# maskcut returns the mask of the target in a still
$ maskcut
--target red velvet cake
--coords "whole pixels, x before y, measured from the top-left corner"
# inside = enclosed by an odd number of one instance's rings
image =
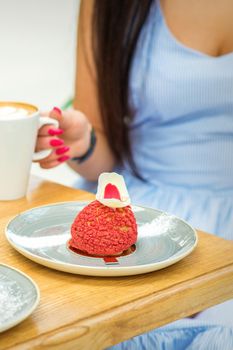
[[[104,173],[100,175],[96,199],[85,207],[81,211],[77,216],[74,221],[71,228],[71,235],[70,246],[90,255],[99,256],[119,255],[124,251],[131,247],[137,241],[137,226],[135,218],[131,208],[128,194],[123,177],[115,173]]]

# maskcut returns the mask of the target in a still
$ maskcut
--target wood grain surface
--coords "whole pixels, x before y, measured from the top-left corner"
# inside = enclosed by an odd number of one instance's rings
[[[64,350],[69,349],[95,350],[102,349],[180,318],[187,316],[233,297],[233,243],[205,233],[198,231],[199,241],[197,248],[188,256],[176,264],[165,269],[142,275],[135,276],[110,278],[75,275],[61,272],[44,267],[29,260],[14,250],[7,241],[4,234],[6,224],[16,214],[33,207],[57,202],[93,199],[93,195],[83,191],[73,189],[32,177],[27,197],[16,201],[0,202],[0,262],[19,269],[30,276],[39,286],[41,293],[41,299],[38,307],[29,318],[13,328],[0,334],[0,350],[13,349],[17,350],[38,349]]]

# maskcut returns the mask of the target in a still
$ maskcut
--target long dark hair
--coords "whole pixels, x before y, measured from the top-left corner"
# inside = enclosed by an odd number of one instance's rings
[[[92,22],[92,27],[93,49],[97,75],[98,96],[100,109],[106,136],[113,153],[118,163],[122,164],[124,159],[127,159],[134,173],[140,177],[137,171],[133,157],[129,137],[129,132],[128,123],[132,118],[132,112],[129,105],[129,79],[130,69],[137,42],[142,28],[148,15],[151,4],[153,0],[95,0],[94,4]]]

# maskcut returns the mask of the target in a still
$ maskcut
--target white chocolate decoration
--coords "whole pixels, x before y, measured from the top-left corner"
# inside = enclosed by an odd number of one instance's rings
[[[96,199],[104,205],[114,208],[121,208],[130,205],[130,199],[125,183],[123,176],[120,175],[114,172],[110,173],[103,173],[99,176],[98,183],[97,191],[96,195]]]

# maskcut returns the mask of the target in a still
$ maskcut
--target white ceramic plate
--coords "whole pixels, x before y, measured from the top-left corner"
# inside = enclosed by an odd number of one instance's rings
[[[25,256],[34,261],[43,265],[59,270],[71,273],[96,276],[120,276],[140,274],[157,270],[168,266],[180,260],[189,254],[194,249],[197,244],[197,235],[194,229],[186,222],[176,217],[157,210],[136,206],[132,206],[137,221],[139,233],[135,251],[129,255],[118,257],[115,259],[106,259],[86,256],[75,253],[70,250],[67,243],[71,237],[70,232],[71,225],[75,217],[89,202],[66,202],[41,207],[37,207],[22,213],[11,220],[6,227],[6,236],[9,242],[14,248]]]
[[[0,263],[0,333],[16,325],[28,317],[35,309],[39,302],[40,295],[39,290],[36,284],[28,276],[21,272],[9,266]]]

